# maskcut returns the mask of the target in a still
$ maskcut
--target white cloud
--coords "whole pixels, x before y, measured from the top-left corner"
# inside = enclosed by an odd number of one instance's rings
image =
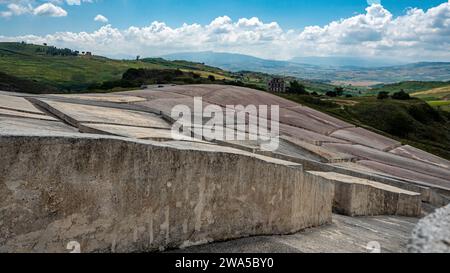
[[[59,17],[63,17],[67,16],[67,12],[62,8],[51,3],[45,3],[37,7],[33,10],[33,14],[35,15],[42,16]]]
[[[147,26],[142,27],[132,26],[126,29],[119,29],[107,24],[94,32],[61,32],[42,36],[0,37],[0,40],[10,40],[40,43],[45,42],[59,46],[92,51],[97,54],[110,56],[119,55],[132,55],[153,56],[182,51],[199,51],[208,50],[243,53],[271,59],[287,59],[297,56],[360,56],[396,58],[410,61],[421,60],[429,60],[450,61],[450,0],[428,10],[410,9],[401,16],[396,17],[380,4],[374,4],[368,7],[364,13],[329,23],[323,26],[311,26],[297,30],[282,29],[276,22],[266,23],[255,17],[234,20],[227,16],[218,17],[208,24],[184,24],[178,27],[171,27],[162,22],[156,21]]]
[[[107,23],[109,21],[108,18],[100,14],[98,14],[94,19],[94,21],[98,22]]]
[[[26,14],[33,15],[43,16],[58,17],[62,17],[67,16],[67,12],[62,6],[66,4],[70,6],[79,5],[83,3],[93,3],[94,0],[0,0],[0,5],[5,5],[6,10],[0,11],[0,17],[9,18],[13,16],[18,16]]]

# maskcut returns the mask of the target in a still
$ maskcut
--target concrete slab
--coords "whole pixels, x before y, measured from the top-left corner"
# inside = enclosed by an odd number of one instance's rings
[[[8,134],[20,132],[28,133],[45,132],[50,134],[56,132],[76,133],[78,130],[61,122],[50,121],[25,118],[20,118],[4,117],[0,116],[0,134]]]
[[[28,113],[45,115],[44,114],[44,113],[35,107],[34,105],[24,98],[20,97],[5,95],[0,94],[0,108]]]
[[[57,121],[59,120],[53,117],[43,114],[36,114],[19,111],[10,110],[8,109],[4,109],[0,108],[0,116],[14,117],[21,118],[27,118],[41,120],[53,121]]]
[[[331,133],[340,128],[313,118],[307,115],[303,115],[298,113],[291,110],[280,108],[280,121],[281,123],[295,127],[299,127],[310,131],[324,135]]]
[[[354,125],[333,117],[324,113],[305,106],[297,106],[293,107],[290,107],[286,109],[297,113],[298,113],[302,115],[305,115],[311,118],[319,121],[329,125],[335,128],[343,128],[354,127]]]
[[[52,95],[52,97],[61,98],[72,99],[83,100],[94,101],[107,102],[123,104],[128,104],[130,103],[146,101],[146,99],[144,98],[139,97],[135,96],[119,95],[111,94],[73,94],[69,95]]]
[[[419,219],[417,218],[393,216],[358,217],[357,218],[334,214],[333,217],[333,223],[330,225],[309,229],[292,235],[280,236],[271,236],[253,237],[230,241],[192,247],[181,250],[176,250],[171,252],[178,253],[369,253],[374,250],[368,248],[369,242],[379,242],[381,249],[381,253],[403,253],[407,252],[407,244],[413,230]]]
[[[382,151],[368,147],[360,145],[337,144],[335,143],[325,143],[324,147],[338,151],[344,153],[350,154],[355,156],[362,160],[368,160],[377,162],[408,170],[430,176],[438,178],[445,180],[449,180],[450,176],[450,170],[448,169],[439,167],[433,164],[429,164],[422,161],[415,160],[410,158],[404,157],[391,153]]]
[[[52,101],[45,99],[41,99],[36,102],[38,103],[47,110],[72,125],[77,126],[81,123],[99,123],[115,125],[121,125],[139,127],[167,129],[171,128],[170,124],[161,118],[161,117],[154,114],[134,111],[110,108],[68,103]]]
[[[173,108],[178,105],[181,105],[186,106],[190,108],[193,113],[194,109],[194,99],[189,97],[184,98],[162,99],[156,99],[144,102],[139,102],[135,104],[143,106],[163,112],[165,115],[170,116]],[[204,101],[203,102],[202,107],[203,111],[205,107],[206,107],[211,104]]]
[[[207,107],[211,106],[218,107],[221,109],[223,117],[223,123],[228,125],[227,121],[230,119],[232,128],[236,124],[248,124],[248,118],[247,118],[241,122],[237,122],[237,116],[236,112],[230,109],[226,110],[226,109],[220,106],[203,101],[200,109],[203,113],[196,113],[194,98],[189,98],[165,99],[159,99],[136,103],[135,105],[146,107],[150,109],[154,109],[161,112],[165,116],[171,117],[172,111],[175,107],[179,105],[188,107],[191,112],[191,118],[190,122],[198,124],[207,124],[207,122],[211,120],[211,117],[207,117],[203,111],[205,111]]]
[[[84,123],[79,125],[80,131],[83,133],[104,134],[127,137],[132,138],[143,139],[147,139],[155,141],[166,141],[179,140],[200,142],[199,140],[179,134],[175,134],[177,138],[174,137],[171,130],[167,129],[159,129],[138,127],[126,126],[103,124],[94,124]]]
[[[323,159],[322,162],[333,163],[355,161],[356,159],[355,157],[348,154],[338,152],[328,149],[324,148],[323,146],[319,146],[311,144],[307,142],[291,137],[286,136],[282,136],[281,139],[291,144],[300,148],[305,151],[305,153],[313,154]]]
[[[228,87],[229,86],[221,85],[210,85],[206,84],[204,85],[185,85],[169,86],[165,86],[162,88],[152,88],[153,91],[159,91],[175,93],[186,96],[191,97],[203,97],[204,100],[208,94],[213,93],[217,91],[222,90]]]
[[[335,187],[335,192],[333,206],[334,212],[350,216],[364,216],[387,215],[394,215],[416,217],[421,216],[421,206],[422,202],[420,194],[404,190],[399,188],[368,180],[331,172],[314,172],[310,171],[308,173],[334,183]]]
[[[399,155],[405,157],[421,161],[426,163],[435,165],[443,168],[450,169],[450,161],[426,152],[424,151],[408,145],[404,145],[406,146],[402,146],[390,151],[391,153]]]
[[[144,90],[140,90],[121,92],[120,92],[116,94],[123,95],[137,97],[144,98],[147,100],[164,99],[168,99],[187,98],[191,98],[188,96],[184,95],[173,92],[167,91],[157,91],[146,89]]]
[[[284,124],[280,124],[279,128],[280,130],[281,135],[283,135],[291,137],[316,145],[320,145],[323,143],[348,143],[348,141],[331,137],[308,130],[297,127],[291,126]]]
[[[245,106],[250,105],[254,105],[258,107],[260,105],[265,105],[269,106],[273,105],[277,105],[281,108],[286,107],[294,107],[299,105],[294,102],[287,100],[269,93],[260,91],[258,90],[241,87],[229,86],[225,86],[225,87],[203,95],[204,99],[222,106],[231,105],[241,105]]]
[[[345,140],[354,144],[359,144],[380,150],[386,151],[392,149],[401,145],[401,143],[392,139],[383,136],[372,132],[362,128],[358,127],[359,128],[350,128],[338,130],[329,135],[336,138]]]
[[[450,179],[445,179],[422,173],[414,171],[391,165],[391,164],[367,160],[361,160],[356,163],[358,164],[382,173],[388,174],[394,177],[402,178],[407,179],[421,185],[440,188],[450,190]]]

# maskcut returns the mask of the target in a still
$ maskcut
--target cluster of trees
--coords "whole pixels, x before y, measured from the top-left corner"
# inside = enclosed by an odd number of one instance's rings
[[[208,83],[216,81],[215,77],[211,74],[208,79],[202,78],[200,74],[193,72],[185,72],[179,69],[136,69],[132,68],[127,70],[122,76],[122,79],[113,81],[109,81],[98,84],[94,84],[88,89],[95,90],[93,89],[108,90],[119,87],[124,88],[132,88],[139,87],[143,85],[160,84],[195,84]]]
[[[390,96],[389,92],[384,92],[386,91],[379,92],[377,99],[380,100],[388,99],[391,97],[396,100],[407,100],[411,99],[410,95],[403,90],[400,91],[395,93],[391,96]]]
[[[319,95],[315,92],[309,93],[304,85],[296,80],[290,82],[289,86],[286,91],[287,91],[287,93],[303,95],[310,95],[317,96]],[[345,91],[343,87],[337,87],[332,91],[328,91],[325,95],[329,97],[340,97],[342,96],[351,97],[351,95],[345,95],[345,92],[344,94]]]
[[[68,48],[62,48],[64,49],[57,48],[53,46],[48,46],[50,47],[41,47],[36,49],[37,52],[43,52],[48,55],[55,56],[77,56],[79,55],[79,51],[75,51]]]
[[[309,94],[306,90],[305,86],[296,80],[290,82],[290,86],[285,90],[289,93],[296,94],[306,95],[304,94]]]
[[[344,91],[345,91],[343,87],[336,87],[335,90],[332,91],[328,91],[326,94],[326,96],[331,97],[340,97],[344,96]],[[346,95],[346,97],[351,97],[351,95]]]

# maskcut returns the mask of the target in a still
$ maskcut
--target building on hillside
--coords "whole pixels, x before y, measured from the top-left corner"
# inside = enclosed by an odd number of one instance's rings
[[[269,92],[282,93],[286,92],[286,87],[284,79],[280,78],[272,78],[268,83],[268,90]]]

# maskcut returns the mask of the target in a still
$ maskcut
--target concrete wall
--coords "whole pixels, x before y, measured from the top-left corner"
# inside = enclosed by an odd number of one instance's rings
[[[346,215],[354,217],[359,216],[390,215],[417,217],[421,216],[421,197],[419,193],[411,192],[373,181],[357,178],[336,173],[320,172],[307,172],[313,175],[320,177],[325,181],[328,181],[335,184],[335,192],[333,205],[333,209],[335,213]]]
[[[300,165],[263,157],[228,152],[179,149],[175,146],[128,141],[118,138],[84,136],[78,135],[74,137],[18,136],[0,136],[0,252],[66,252],[67,243],[74,240],[80,243],[82,252],[120,252],[153,251],[254,235],[293,233],[306,228],[331,222],[334,185],[305,177]]]
[[[378,175],[370,173],[365,173],[348,169],[310,160],[298,158],[276,153],[256,151],[257,153],[287,161],[295,162],[302,165],[306,171],[310,171],[333,172],[365,179],[367,179],[393,186],[406,190],[420,193],[423,202],[439,207],[449,204],[450,200],[450,192],[446,190],[433,187],[428,187],[416,184],[414,181],[404,179]]]

